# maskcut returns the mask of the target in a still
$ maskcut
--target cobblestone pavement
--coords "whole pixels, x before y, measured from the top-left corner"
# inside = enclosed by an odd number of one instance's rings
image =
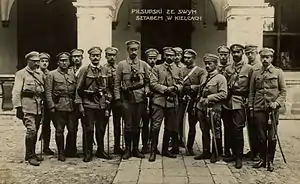
[[[193,184],[197,183],[204,184],[233,184],[237,183],[256,184],[268,184],[275,183],[300,184],[300,145],[300,121],[281,121],[279,131],[283,147],[288,163],[287,165],[283,163],[280,153],[276,152],[275,166],[275,170],[272,174],[264,169],[253,169],[251,161],[244,161],[244,167],[240,170],[235,169],[232,163],[227,164],[223,162],[219,162],[215,164],[210,164],[209,160],[201,161],[194,160],[193,157],[184,155],[184,149],[180,149],[181,153],[176,159],[171,159],[158,156],[156,162],[152,163],[148,162],[149,153],[146,155],[146,159],[131,158],[126,161],[121,161],[120,157],[115,155],[113,160],[108,161],[96,158],[91,163],[83,163],[81,158],[70,158],[64,163],[57,161],[56,155],[52,156],[46,156],[40,167],[33,167],[24,162],[24,141],[25,129],[20,121],[13,116],[1,115],[0,118],[0,184],[15,183],[58,183],[96,183],[145,184],[167,183],[178,184],[188,183]],[[197,127],[197,136],[194,148],[196,154],[199,154],[201,149],[201,133]],[[54,129],[52,126],[51,148],[56,151],[54,136]],[[78,142],[78,149],[81,150],[81,128],[79,125]],[[110,142],[113,143],[113,128],[110,128]],[[246,137],[245,152],[248,151],[248,145]],[[161,131],[159,148],[161,149],[161,143],[162,133]],[[112,144],[109,149],[112,153]]]

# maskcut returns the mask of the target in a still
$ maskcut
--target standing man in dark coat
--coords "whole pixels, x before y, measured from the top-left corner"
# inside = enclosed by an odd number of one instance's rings
[[[116,71],[117,67],[116,60],[118,52],[118,49],[114,47],[107,47],[105,50],[105,57],[107,61],[108,62],[104,65],[107,69],[108,88],[112,93],[112,99],[113,97],[109,110],[112,111],[113,118],[114,134],[114,153],[121,155],[125,152],[121,149],[120,145],[121,131],[121,124],[122,110],[121,106],[117,106],[119,105],[114,98],[114,85],[116,75]]]
[[[222,105],[227,96],[227,84],[226,80],[224,76],[218,73],[218,67],[219,57],[213,54],[206,54],[203,59],[205,64],[206,70],[208,73],[204,82],[201,86],[198,95],[197,99],[199,100],[197,104],[197,115],[202,133],[203,153],[195,157],[196,160],[205,159],[210,158],[210,162],[214,163],[218,161],[222,152],[222,146],[221,113]],[[211,142],[210,130],[215,133],[211,136],[213,136],[213,140]],[[212,155],[210,149],[211,144],[212,146]],[[214,126],[211,126],[213,122]]]
[[[81,113],[83,118],[83,139],[84,157],[83,162],[91,162],[93,155],[93,149],[94,127],[95,125],[96,133],[96,140],[98,148],[97,149],[96,156],[99,158],[110,159],[112,158],[109,154],[104,151],[104,139],[105,131],[107,123],[107,118],[105,113],[110,104],[111,98],[111,93],[107,86],[107,69],[103,66],[100,65],[100,62],[102,50],[101,48],[96,46],[91,48],[88,52],[91,63],[87,66],[81,68],[78,73],[78,78],[76,90],[76,102]]]
[[[178,147],[178,124],[176,124],[176,116],[178,109],[178,95],[182,88],[182,78],[180,70],[173,62],[175,54],[174,48],[169,47],[164,47],[164,58],[165,62],[163,64],[154,66],[151,73],[151,80],[150,85],[153,93],[152,104],[152,113],[151,142],[151,154],[149,160],[151,162],[155,161],[156,157],[156,152],[158,141],[158,137],[162,121],[164,120],[165,126],[163,140],[163,144],[162,155],[171,158],[176,158],[176,156],[168,150],[168,148],[170,137],[172,137],[173,145]]]
[[[45,99],[44,104],[43,115],[44,115],[42,119],[43,120],[42,125],[42,129],[43,147],[43,153],[47,155],[54,155],[54,153],[49,147],[51,135],[51,122],[50,113],[47,105],[47,101]],[[49,73],[48,66],[49,66],[50,56],[48,53],[43,52],[41,53],[40,54],[40,70],[44,73],[45,77],[47,77]]]
[[[246,63],[243,59],[244,51],[244,46],[237,44],[233,44],[230,48],[233,59],[234,62],[228,67],[225,70],[224,76],[226,77],[228,85],[228,97],[225,103],[224,107],[228,112],[231,116],[231,120],[229,125],[232,130],[231,141],[234,154],[235,158],[235,167],[238,169],[242,168],[242,159],[243,155],[244,141],[243,128],[245,127],[246,117],[246,105],[249,91],[250,81],[253,70],[251,66]],[[232,160],[230,157],[228,160],[224,159],[226,161]]]
[[[75,112],[75,102],[74,104],[75,97],[75,93],[76,83],[75,76],[73,72],[69,70],[70,60],[70,54],[66,52],[62,52],[57,55],[58,63],[58,68],[50,72],[46,79],[46,95],[48,107],[53,116],[53,121],[56,129],[55,136],[58,152],[58,160],[62,161],[66,161],[66,155],[72,155],[76,150],[76,136],[77,126]],[[68,133],[65,147],[64,140],[64,130],[66,126],[68,130]]]
[[[146,157],[138,150],[140,136],[140,132],[139,130],[142,117],[145,107],[145,102],[146,96],[150,93],[149,84],[150,66],[146,62],[139,59],[138,54],[140,46],[140,42],[135,40],[131,40],[126,42],[127,51],[129,56],[127,59],[120,62],[117,67],[116,74],[114,90],[115,99],[117,104],[122,103],[120,106],[122,105],[122,115],[124,119],[125,123],[125,154],[123,155],[123,159],[128,159],[132,156],[140,158]],[[121,103],[121,93],[123,98]],[[133,148],[130,146],[133,145]]]
[[[277,141],[276,136],[277,127],[279,122],[279,108],[284,106],[286,99],[287,94],[285,80],[283,76],[283,72],[280,68],[275,68],[272,64],[273,60],[274,50],[269,48],[264,48],[259,52],[261,59],[262,63],[262,67],[255,69],[251,79],[249,98],[249,107],[251,116],[253,117],[258,129],[259,139],[259,145],[258,149],[260,152],[260,160],[252,167],[256,168],[265,167],[267,166],[267,170],[272,172],[274,170],[273,163],[276,150],[276,145]]]

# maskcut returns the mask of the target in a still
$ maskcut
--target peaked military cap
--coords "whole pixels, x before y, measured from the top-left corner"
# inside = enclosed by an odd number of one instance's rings
[[[164,47],[163,49],[164,53],[174,54],[177,52],[171,47]]]
[[[125,45],[128,47],[132,45],[140,45],[140,42],[136,40],[129,40],[125,42]]]
[[[206,53],[203,58],[204,62],[218,62],[219,61],[219,57],[217,55],[209,53]]]
[[[150,48],[146,50],[145,53],[147,56],[156,56],[160,53],[159,52],[158,50],[153,48]]]
[[[220,46],[217,48],[217,53],[230,53],[230,49],[226,46],[224,45]]]
[[[195,58],[197,56],[197,52],[192,49],[185,49],[184,51],[184,55],[193,55]]]
[[[102,53],[102,49],[100,47],[96,46],[93,47],[88,50],[88,54],[91,54],[97,52],[95,53],[100,53],[101,54]]]
[[[72,56],[77,55],[83,55],[84,51],[81,49],[74,49],[70,51],[70,53]]]
[[[58,60],[61,59],[69,59],[70,55],[70,53],[66,52],[62,52],[58,54],[56,55],[58,56],[56,56]]]
[[[258,46],[252,45],[253,44],[249,44],[245,46],[245,53],[257,51]]]
[[[25,56],[25,60],[31,59],[32,60],[40,60],[40,57],[39,52],[35,51],[34,51],[27,53]]]
[[[260,55],[272,55],[272,57],[275,52],[272,48],[262,48],[259,52]]]
[[[49,54],[45,52],[41,52],[39,55],[40,59],[44,58],[49,60],[50,59],[50,55]]]
[[[183,49],[179,47],[175,47],[173,48],[175,51],[175,53],[178,53],[183,54]]]
[[[240,50],[244,50],[244,46],[240,44],[233,44],[230,46],[230,50],[233,51],[235,49]]]
[[[118,49],[115,47],[107,47],[105,50],[106,53],[115,54],[119,53],[118,52]]]

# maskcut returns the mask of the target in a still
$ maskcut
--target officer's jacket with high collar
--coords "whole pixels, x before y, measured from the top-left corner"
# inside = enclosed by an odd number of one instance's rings
[[[233,63],[225,69],[224,75],[227,80],[228,88],[228,98],[224,105],[225,108],[232,109],[232,110],[239,109],[243,109],[244,106],[249,93],[250,80],[253,72],[252,66],[251,66],[244,61],[243,60],[238,63]]]
[[[75,102],[74,104],[75,96],[76,84],[75,75],[73,71],[69,70],[66,71],[68,72],[63,72],[60,68],[56,68],[58,69],[49,72],[49,74],[46,79],[46,97],[49,110],[54,108],[57,111],[65,111],[70,112],[74,110],[75,110]]]
[[[24,113],[28,113],[37,115],[42,113],[41,108],[42,110],[42,104],[44,96],[44,89],[45,77],[43,73],[39,70],[32,70],[27,66],[17,72],[16,71],[14,86],[12,92],[12,99],[13,105],[15,108],[20,107],[22,107]]]
[[[104,109],[108,107],[108,103],[107,103],[110,99],[111,95],[111,91],[109,89],[107,85],[107,68],[104,66],[100,65],[96,67],[90,64],[90,65],[82,67],[78,72],[76,90],[76,96],[75,103],[79,104],[83,104],[84,107],[94,109]]]
[[[107,84],[109,89],[112,93],[113,99],[114,97],[114,85],[116,74],[117,64],[114,64],[112,65],[108,63],[107,63],[104,65],[107,69]]]
[[[141,60],[137,58],[133,60],[132,60],[128,58],[126,60],[120,61],[120,62],[117,67],[116,71],[116,75],[114,83],[114,92],[115,100],[120,100],[122,95],[122,101],[128,103],[140,103],[145,101],[146,97],[146,93],[150,93],[149,84],[150,72],[151,68],[146,62]],[[137,79],[136,80],[132,80],[133,76]]]
[[[166,62],[162,64],[154,66],[151,73],[150,81],[150,85],[153,92],[152,104],[159,105],[159,106],[168,108],[169,107],[173,107],[178,104],[178,94],[176,97],[173,101],[169,101],[168,102],[167,97],[165,94],[165,90],[169,87],[174,86],[172,85],[177,85],[179,91],[183,90],[182,89],[182,80],[183,80],[181,71],[174,63],[168,64]]]
[[[283,107],[286,100],[287,91],[286,90],[286,84],[283,76],[283,72],[280,68],[276,68],[272,65],[268,65],[270,66],[265,70],[263,67],[255,69],[251,78],[250,86],[249,101],[249,107],[254,109],[254,111],[266,111],[268,108],[270,103],[273,102],[277,102],[281,108],[282,107]]]

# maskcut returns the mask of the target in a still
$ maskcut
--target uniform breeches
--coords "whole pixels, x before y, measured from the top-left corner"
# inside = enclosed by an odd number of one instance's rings
[[[232,148],[233,144],[231,138],[231,136],[233,132],[233,124],[231,122],[232,117],[231,116],[230,111],[224,108],[222,108],[221,117],[223,122],[224,130],[224,150],[225,154],[229,154],[230,153],[230,149],[234,149]]]
[[[113,119],[114,133],[114,145],[116,146],[120,146],[121,127],[122,108],[121,107],[117,107],[113,105],[112,108]]]
[[[143,101],[142,103],[123,103],[123,107],[122,112],[125,123],[125,133],[130,133],[130,132],[134,133],[138,132],[140,125],[141,119],[145,109],[145,105]]]
[[[171,108],[165,108],[154,104],[152,107],[153,108],[152,115],[152,125],[151,130],[153,132],[159,132],[163,119],[164,119],[165,126],[165,130],[169,131],[170,132],[178,132],[178,126],[176,123],[176,109],[175,107]]]
[[[37,134],[40,124],[41,119],[41,115],[37,115],[26,113],[24,114],[23,123],[26,128],[26,138],[33,138],[37,136]]]

